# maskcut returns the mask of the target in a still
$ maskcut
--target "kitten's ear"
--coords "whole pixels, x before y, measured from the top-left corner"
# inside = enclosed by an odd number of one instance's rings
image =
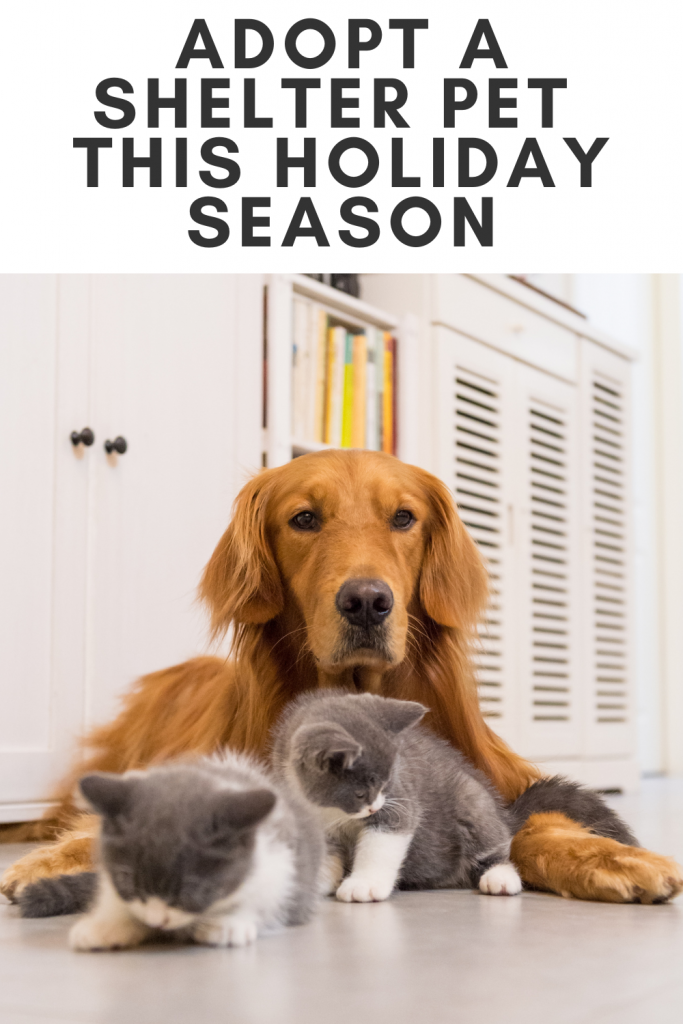
[[[330,767],[343,768],[350,768],[362,753],[362,746],[342,727],[335,724],[312,724],[301,726],[295,733],[293,739],[293,748],[297,759],[307,761],[314,764],[322,771],[327,771]]]
[[[274,807],[276,800],[276,796],[272,791],[265,789],[240,792],[228,791],[216,794],[213,801],[213,830],[218,837],[228,831],[245,830],[254,827],[264,820]]]
[[[417,724],[422,719],[429,709],[418,702],[398,700],[399,699],[377,697],[373,695],[371,699],[376,702],[376,711],[381,725],[390,732],[397,734]]]
[[[90,806],[98,813],[113,817],[123,812],[128,808],[132,794],[132,780],[113,773],[98,772],[87,775],[80,780],[79,787],[82,794]]]

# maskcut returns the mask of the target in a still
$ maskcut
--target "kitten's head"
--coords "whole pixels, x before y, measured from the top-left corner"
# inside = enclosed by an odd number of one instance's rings
[[[208,781],[205,773],[190,766],[175,766],[119,775],[93,772],[80,781],[80,790],[92,808],[102,817],[101,846],[103,863],[119,896],[127,903],[132,913],[151,927],[169,930],[186,926],[217,902],[233,893],[245,879],[252,863],[257,826],[271,813],[277,797],[268,789],[241,791],[222,789]]]
[[[354,818],[365,818],[380,810],[385,801],[385,790],[390,780],[400,745],[400,734],[421,720],[428,709],[419,703],[389,699],[373,695],[335,694],[318,698],[310,707],[310,712],[293,733],[289,749],[288,763],[307,799],[321,807],[335,807]]]

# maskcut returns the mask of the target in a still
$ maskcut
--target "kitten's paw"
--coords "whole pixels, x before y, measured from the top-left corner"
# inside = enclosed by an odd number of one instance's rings
[[[495,865],[482,875],[479,882],[479,887],[482,893],[494,895],[516,895],[522,890],[522,882],[514,866],[510,863],[502,863]]]
[[[212,920],[199,921],[193,928],[192,935],[195,941],[201,944],[222,947],[239,947],[251,944],[256,940],[258,933],[257,924],[249,918],[225,917]]]
[[[373,902],[384,901],[390,896],[394,886],[394,880],[389,881],[385,879],[368,877],[351,873],[341,884],[336,891],[336,899],[345,902]]]
[[[106,921],[93,915],[86,915],[73,925],[69,934],[69,944],[73,950],[87,951],[129,948],[140,944],[149,932],[147,928],[133,919],[125,920]]]

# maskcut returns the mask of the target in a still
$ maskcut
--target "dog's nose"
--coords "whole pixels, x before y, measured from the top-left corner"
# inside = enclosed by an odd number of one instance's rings
[[[386,583],[378,579],[356,578],[346,581],[338,591],[336,599],[336,606],[341,615],[352,624],[367,628],[372,625],[378,625],[385,619],[392,609],[394,601],[392,591]]]

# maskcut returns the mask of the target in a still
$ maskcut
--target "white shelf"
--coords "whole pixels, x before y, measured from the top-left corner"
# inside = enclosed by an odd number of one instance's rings
[[[284,464],[300,454],[330,449],[334,446],[291,436],[292,300],[294,296],[301,296],[314,302],[329,314],[351,327],[365,328],[374,327],[399,335],[399,386],[406,390],[406,382],[414,378],[414,357],[411,344],[416,338],[415,330],[402,319],[384,310],[303,275],[271,275],[268,279],[268,363],[267,378],[268,400],[268,425],[264,433],[264,448],[267,466],[272,467]],[[411,438],[414,432],[404,426],[403,397],[401,391],[398,396],[399,418],[399,447],[403,438]],[[411,452],[400,450],[399,456],[410,461]]]
[[[330,311],[360,324],[370,324],[387,330],[397,328],[399,324],[399,319],[382,310],[337,289],[302,275],[293,275],[291,279],[293,291],[298,294],[303,295],[318,302]]]

